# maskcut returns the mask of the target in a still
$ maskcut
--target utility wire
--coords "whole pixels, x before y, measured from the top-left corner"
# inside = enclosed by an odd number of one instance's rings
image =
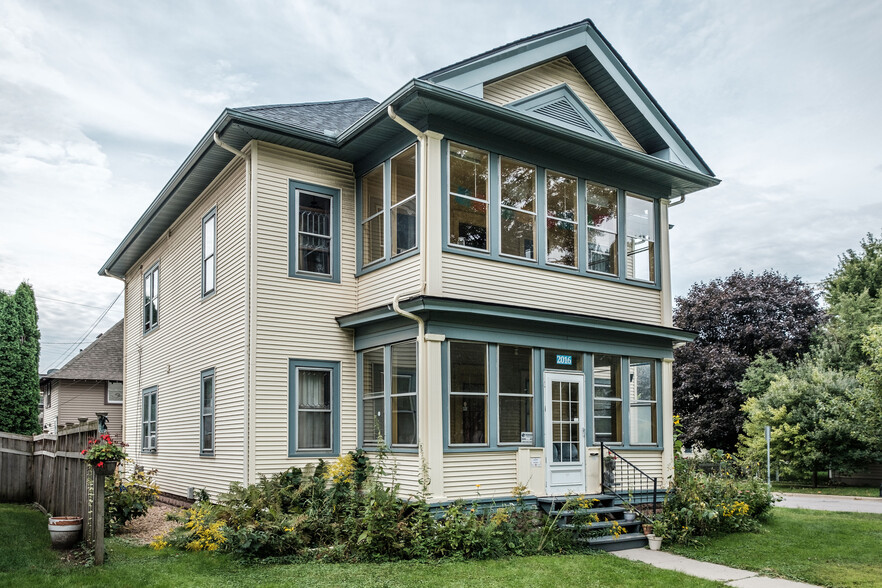
[[[56,358],[52,363],[52,369],[64,364],[72,352],[76,350],[78,346],[82,344],[100,322],[107,314],[120,298],[125,290],[124,287],[110,305],[104,309],[98,318],[94,321],[86,333],[63,352],[60,358]]]
[[[103,306],[99,306],[80,303],[66,300],[49,297],[41,295],[35,295],[36,299],[46,300],[74,305],[83,307],[99,309],[103,309]]]

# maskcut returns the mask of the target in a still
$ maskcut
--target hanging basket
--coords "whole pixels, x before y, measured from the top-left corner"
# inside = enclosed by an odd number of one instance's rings
[[[99,475],[108,476],[112,476],[117,468],[118,461],[102,461],[104,462],[93,463],[91,464],[95,471]],[[103,464],[99,466],[98,463]]]

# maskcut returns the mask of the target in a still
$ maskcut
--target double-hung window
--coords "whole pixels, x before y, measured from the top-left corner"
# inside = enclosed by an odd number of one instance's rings
[[[205,297],[215,292],[216,270],[216,209],[212,209],[203,219],[202,224],[202,296]]]
[[[158,318],[159,302],[158,297],[159,267],[158,263],[148,270],[144,275],[144,285],[143,328],[144,334],[158,327]]]
[[[336,362],[291,359],[289,363],[289,455],[293,457],[303,455],[315,456],[334,455],[339,451],[339,414],[340,364]]]
[[[589,182],[586,185],[587,221],[587,271],[618,275],[617,257],[618,253],[617,243],[618,237],[618,189]]]
[[[124,392],[123,386],[123,382],[108,381],[106,385],[106,391],[105,404],[122,404]]]
[[[546,263],[575,268],[579,268],[578,251],[578,193],[577,188],[578,182],[576,178],[548,170],[546,174],[546,246]]]
[[[417,345],[415,340],[391,345],[391,440],[393,446],[417,447]]]
[[[488,438],[488,396],[487,345],[483,343],[460,342],[454,341],[449,344],[449,373],[450,377],[449,410],[449,445],[486,445]]]
[[[416,146],[414,145],[391,159],[391,237],[392,257],[416,249]]]
[[[480,250],[488,251],[487,234],[488,230],[489,164],[489,153],[453,143],[449,143],[449,242],[454,245]]]
[[[533,348],[503,345],[498,346],[498,444],[532,444],[533,424]]]
[[[214,453],[214,426],[215,404],[215,371],[212,369],[201,372],[200,431],[200,453],[204,455],[210,455]]]
[[[535,245],[536,221],[536,168],[507,158],[503,157],[500,160],[500,177],[501,195],[500,206],[501,254],[533,260],[536,259]]]
[[[593,377],[594,439],[595,443],[603,442],[608,443],[622,443],[622,414],[621,357],[597,354],[593,356]]]
[[[385,351],[383,347],[378,347],[364,352],[362,358],[362,445],[366,447],[376,447],[381,439],[385,439]]]
[[[155,452],[157,448],[157,388],[156,386],[143,390],[142,395],[142,451],[147,452]]]
[[[340,282],[340,193],[338,189],[289,180],[289,276],[299,278],[333,282]]]
[[[384,166],[381,165],[362,178],[362,264],[365,266],[383,259],[385,254],[384,235],[385,217],[384,194]]]
[[[626,278],[651,282],[655,282],[655,225],[654,204],[651,200],[630,194],[626,194],[626,226],[627,240],[626,244],[627,262]]]
[[[630,441],[632,445],[657,444],[657,409],[656,386],[656,361],[649,359],[631,358],[629,364],[629,378],[628,385],[629,389],[630,435]]]

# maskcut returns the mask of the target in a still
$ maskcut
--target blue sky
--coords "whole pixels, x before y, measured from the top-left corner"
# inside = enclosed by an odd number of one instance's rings
[[[724,276],[739,268],[759,271],[770,268],[817,283],[833,270],[839,253],[858,244],[863,234],[882,231],[882,152],[876,144],[882,130],[878,99],[882,92],[882,5],[878,2],[676,2],[672,1],[486,2],[224,1],[200,2],[28,2],[0,1],[0,289],[12,290],[24,279],[36,288],[43,341],[42,371],[55,366],[122,317],[121,300],[96,322],[122,289],[121,282],[96,275],[99,268],[225,106],[332,100],[368,96],[380,101],[412,78],[512,40],[591,17],[723,181],[719,187],[696,194],[670,213],[674,295],[683,295],[692,283]]]

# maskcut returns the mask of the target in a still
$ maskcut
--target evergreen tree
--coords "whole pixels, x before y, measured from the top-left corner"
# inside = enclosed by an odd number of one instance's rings
[[[30,285],[23,282],[12,295],[0,291],[0,431],[22,434],[34,434],[39,432],[39,420],[38,407],[40,398],[39,383],[39,373],[40,335],[37,323],[38,318],[34,293]]]

